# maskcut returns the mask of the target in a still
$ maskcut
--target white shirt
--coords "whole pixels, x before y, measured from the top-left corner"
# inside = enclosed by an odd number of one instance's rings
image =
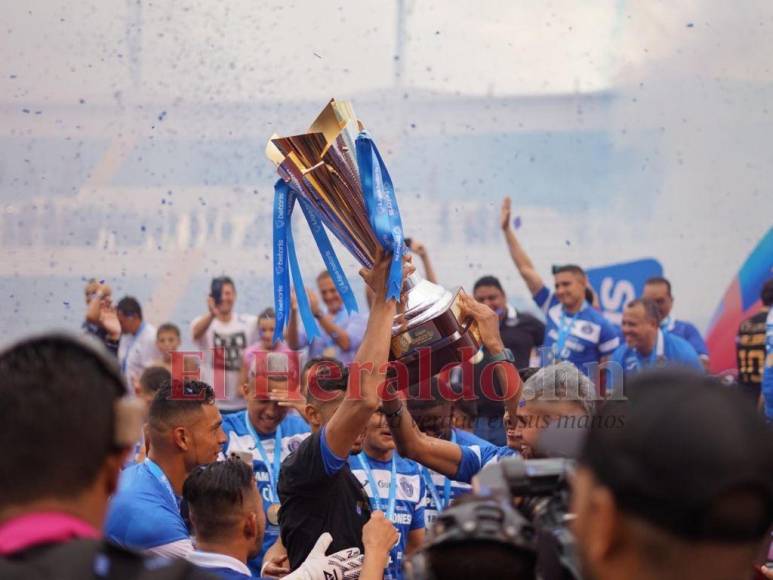
[[[187,554],[187,560],[193,564],[202,568],[227,568],[239,572],[248,576],[252,575],[250,569],[242,562],[230,556],[216,553],[199,551],[197,550]]]
[[[124,333],[120,338],[118,352],[118,358],[131,396],[134,394],[134,380],[138,380],[144,369],[152,365],[161,355],[156,346],[156,327],[144,321],[135,335]]]
[[[239,377],[244,352],[248,346],[258,340],[257,316],[232,313],[230,321],[224,322],[215,317],[203,335],[194,342],[199,349],[204,352],[204,359],[202,379],[213,386],[219,399],[218,406],[222,409],[230,410],[241,409],[245,407],[245,402],[240,393]],[[213,348],[224,348],[224,362],[226,386],[225,390],[226,398],[222,399],[222,386],[216,384],[213,363],[214,357]],[[191,330],[201,320],[208,315],[204,315],[194,320],[191,324]]]

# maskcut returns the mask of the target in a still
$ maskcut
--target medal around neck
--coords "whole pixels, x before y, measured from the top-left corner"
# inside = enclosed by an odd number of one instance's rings
[[[399,210],[391,179],[377,147],[348,102],[331,100],[314,121],[307,133],[286,137],[272,136],[265,153],[276,166],[280,178],[275,187],[274,214],[274,284],[276,319],[275,341],[283,339],[283,330],[289,319],[290,277],[295,288],[299,311],[308,337],[314,337],[319,332],[307,301],[293,243],[291,221],[293,208],[297,200],[307,221],[327,267],[348,311],[357,311],[356,301],[325,231],[330,231],[364,268],[373,268],[378,246],[393,256],[387,287],[387,298],[399,300],[402,289],[402,257],[406,250]],[[476,323],[460,318],[459,288],[449,291],[414,274],[406,280],[407,302],[403,313],[406,325],[394,322],[390,359],[400,361],[408,371],[409,385],[436,374],[446,365],[468,358],[478,350],[480,341]],[[426,378],[420,375],[420,358],[422,373],[431,372]]]
[[[280,504],[276,503],[275,504],[271,504],[267,510],[267,519],[270,524],[275,526],[279,525],[279,518]]]

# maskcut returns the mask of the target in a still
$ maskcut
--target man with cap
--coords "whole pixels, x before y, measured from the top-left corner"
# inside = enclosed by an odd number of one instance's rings
[[[574,480],[571,511],[576,517],[573,526],[585,575],[595,580],[642,579],[721,580],[749,578],[762,541],[773,518],[773,436],[760,416],[736,393],[729,391],[714,379],[683,370],[669,369],[642,373],[629,383],[628,400],[608,402],[596,417],[580,456]]]

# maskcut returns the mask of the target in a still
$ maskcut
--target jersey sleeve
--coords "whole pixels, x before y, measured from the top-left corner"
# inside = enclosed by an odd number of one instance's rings
[[[489,444],[484,445],[474,445],[468,446],[460,445],[462,456],[459,467],[456,474],[452,479],[465,483],[470,483],[473,477],[485,466],[492,462],[496,462],[498,458],[497,453],[498,448]]]
[[[551,301],[551,293],[547,287],[543,285],[537,292],[532,295],[534,301],[540,309],[546,312],[550,305]]]
[[[601,325],[601,330],[598,349],[600,354],[603,356],[611,355],[620,345],[620,335],[613,325],[608,320],[604,319]]]
[[[299,446],[282,464],[279,481],[279,490],[280,497],[289,490],[297,494],[317,497],[331,483],[331,477],[345,464],[345,460],[336,457],[324,442],[324,429],[306,438]]]

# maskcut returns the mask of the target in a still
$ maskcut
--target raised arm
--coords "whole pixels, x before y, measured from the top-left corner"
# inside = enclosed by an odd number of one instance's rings
[[[331,337],[336,345],[346,352],[351,348],[351,341],[348,332],[343,328],[335,323],[332,315],[328,313],[323,312],[319,304],[319,299],[313,291],[308,291],[309,305],[313,315],[317,320],[323,331]]]
[[[526,253],[518,240],[510,223],[511,219],[511,201],[509,197],[505,197],[502,205],[500,217],[500,224],[506,240],[511,257],[525,283],[532,295],[536,294],[544,285],[542,278],[537,272],[530,258]]]
[[[361,434],[372,414],[376,411],[380,404],[378,389],[384,378],[383,367],[388,361],[393,321],[396,314],[396,301],[386,299],[386,287],[391,257],[379,251],[373,270],[361,270],[360,274],[368,285],[374,290],[375,295],[364,337],[350,368],[349,380],[345,397],[326,427],[326,441],[331,451],[339,457],[347,457],[356,438]],[[404,277],[411,274],[415,268],[409,263],[403,269]]]
[[[423,265],[425,275],[424,276],[426,280],[433,283],[437,283],[437,277],[431,262],[426,246],[417,240],[412,240],[410,247],[411,251],[420,257]]]
[[[192,336],[194,341],[198,341],[202,338],[217,315],[217,306],[212,296],[209,296],[207,301],[208,311],[205,315],[198,318],[192,325]]]

